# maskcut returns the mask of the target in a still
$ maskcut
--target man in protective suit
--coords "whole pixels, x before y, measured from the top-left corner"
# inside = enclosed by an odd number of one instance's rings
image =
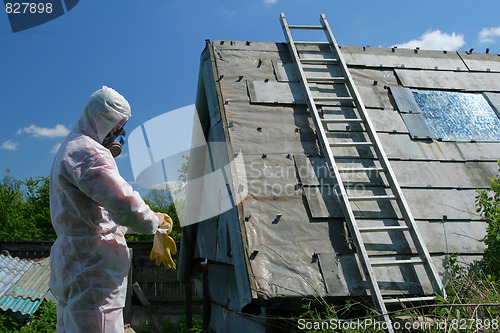
[[[104,86],[91,96],[78,121],[57,152],[52,169],[50,183],[50,206],[52,222],[58,237],[52,247],[50,259],[51,270],[50,287],[58,298],[57,311],[57,332],[124,332],[123,309],[125,302],[127,277],[130,264],[129,254],[124,235],[127,231],[145,234],[153,234],[163,222],[163,214],[153,212],[144,202],[139,195],[120,175],[113,157],[121,148],[117,139],[126,121],[132,115],[129,103],[113,89]]]

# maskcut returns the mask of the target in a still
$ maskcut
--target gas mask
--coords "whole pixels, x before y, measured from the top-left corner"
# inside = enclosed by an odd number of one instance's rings
[[[122,147],[125,143],[125,138],[126,132],[124,128],[125,124],[125,123],[113,132],[110,132],[105,138],[103,142],[103,146],[110,150],[111,153],[113,157],[116,157],[120,155],[122,151]]]

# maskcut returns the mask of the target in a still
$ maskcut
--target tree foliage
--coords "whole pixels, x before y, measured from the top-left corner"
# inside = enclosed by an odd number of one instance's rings
[[[493,277],[497,278],[500,277],[500,175],[491,178],[491,186],[487,189],[477,191],[476,201],[477,211],[481,213],[485,218],[487,223],[486,236],[481,241],[485,242],[486,248],[481,263],[485,272]],[[500,174],[500,160],[499,162],[499,174]]]
[[[0,182],[0,240],[55,240],[56,236],[55,232],[51,224],[49,201],[49,177],[44,177],[28,178],[23,181],[15,179],[7,170],[7,175]]]

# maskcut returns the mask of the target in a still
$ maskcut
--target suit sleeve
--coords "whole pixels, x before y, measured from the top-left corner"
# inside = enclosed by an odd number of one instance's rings
[[[78,186],[82,192],[107,210],[115,223],[129,228],[134,232],[142,234],[151,234],[156,232],[159,224],[159,220],[153,212],[140,196],[138,192],[133,190],[132,186],[125,181],[121,176],[114,160],[110,153],[98,151],[90,157],[81,167],[82,172],[77,180]]]

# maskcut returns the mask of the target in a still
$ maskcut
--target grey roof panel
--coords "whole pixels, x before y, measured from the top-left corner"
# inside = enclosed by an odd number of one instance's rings
[[[459,72],[431,71],[417,71],[401,69],[396,69],[395,71],[403,86],[412,88],[433,89],[463,90],[466,91],[478,91],[482,92],[487,91],[496,92],[500,92],[500,73]]]
[[[495,72],[500,72],[500,54],[473,53],[465,52],[457,52],[460,56],[471,72],[472,71]]]
[[[457,70],[458,67],[462,70],[466,70],[466,66],[456,52],[433,51],[421,50],[415,50],[400,48],[381,48],[342,46],[341,51],[348,65],[353,66],[380,67],[397,68],[453,70]]]
[[[299,81],[298,78],[294,63],[290,61],[288,62],[279,61],[275,59],[272,59],[272,63],[277,81],[282,82]]]
[[[291,83],[275,82],[271,81],[267,82],[255,81],[247,81],[248,89],[250,97],[250,101],[253,103],[278,104],[306,104],[305,94],[299,83],[289,82]]]
[[[215,58],[218,75],[212,79],[221,89],[221,122],[212,114],[211,130],[221,132],[210,136],[211,140],[223,140],[224,129],[228,132],[232,151],[242,152],[249,183],[249,194],[241,204],[241,216],[221,214],[218,226],[215,220],[198,226],[199,247],[211,246],[209,259],[230,263],[222,252],[236,249],[228,247],[227,238],[245,237],[252,277],[256,282],[256,291],[261,298],[330,295],[345,296],[346,288],[350,294],[365,294],[367,287],[355,281],[355,270],[359,271],[354,251],[346,241],[347,230],[332,181],[320,173],[324,163],[319,151],[313,125],[305,105],[283,104],[296,102],[289,84],[297,84],[288,74],[289,55],[286,44],[233,42],[215,43],[216,51]],[[482,250],[477,240],[485,226],[476,213],[474,204],[475,186],[485,186],[488,182],[478,178],[494,172],[500,144],[425,142],[412,140],[400,115],[385,86],[398,85],[398,78],[390,67],[360,67],[350,69],[357,86],[361,87],[364,100],[381,141],[391,160],[395,172],[432,253],[460,250],[475,254]],[[442,73],[466,74],[461,72],[445,72],[440,69],[455,70],[461,60],[453,53],[403,51],[398,49],[394,52],[398,58],[387,58],[385,66],[392,66],[404,59],[405,67],[428,68],[433,71],[414,71],[411,75]],[[349,151],[339,151],[335,156],[340,167],[355,166],[374,166],[370,149],[359,149],[348,159]],[[350,173],[347,178],[353,192],[357,183],[362,183],[366,192],[377,193],[385,191],[383,174],[379,177]],[[402,270],[407,280],[399,282],[395,279],[403,274],[396,269],[378,272],[383,284],[390,288],[403,287],[407,290],[412,281],[410,272]],[[393,219],[399,215],[398,208],[388,204],[384,211],[375,203],[360,202],[373,217]],[[340,116],[340,112],[350,112],[348,107],[330,107],[321,107],[324,118]],[[326,58],[326,49],[312,45],[304,55],[313,58]],[[377,237],[370,239],[371,251],[383,246],[392,238]],[[350,133],[339,133],[347,128],[328,126],[335,131],[331,139],[349,140]],[[370,51],[372,61],[393,53],[391,49]],[[249,99],[247,82],[255,82],[262,89],[256,92],[254,83]],[[239,222],[244,221],[244,232],[230,226]],[[434,256],[442,274],[442,256]],[[244,280],[241,269],[231,278]],[[350,130],[360,137],[359,129],[351,125]],[[232,264],[241,264],[241,258],[234,257]],[[401,239],[400,251],[408,248]],[[250,97],[265,104],[250,103]],[[441,223],[445,214],[449,222]],[[212,107],[210,114],[219,111]],[[496,73],[475,73],[492,75]]]
[[[421,141],[412,141],[408,135],[396,133],[377,133],[380,139],[389,158],[389,159],[396,160],[400,159],[407,160],[447,161],[497,161],[500,149],[500,143],[466,143],[444,142],[435,141],[431,142]]]

